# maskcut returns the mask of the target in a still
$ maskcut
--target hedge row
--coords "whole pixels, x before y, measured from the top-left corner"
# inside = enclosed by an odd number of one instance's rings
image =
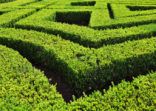
[[[45,5],[49,5],[48,6],[47,8],[54,9],[65,9],[63,8],[68,9],[77,9],[78,7],[77,6],[73,6],[70,4],[73,4],[73,1],[66,0],[60,1],[56,1],[56,3],[51,3],[55,1],[51,1],[41,0],[43,1],[37,0],[16,0],[13,2],[9,2],[4,4],[0,4],[0,8],[9,8],[13,9],[14,7],[14,9],[21,8],[41,8],[45,6]],[[154,1],[144,1],[146,0],[142,1],[134,1],[136,2],[132,1],[122,0],[123,1],[119,0],[121,1],[115,0],[108,0],[102,1],[96,0],[96,2],[95,6],[78,6],[82,9],[104,9],[104,5],[106,5],[108,3],[118,4],[120,3],[124,4],[137,5],[135,4],[144,5],[152,5],[156,2]],[[79,1],[74,1],[74,3],[89,5],[86,3],[93,4],[94,2],[95,1],[91,1],[85,0],[81,1],[77,0]],[[29,4],[25,6],[21,6],[24,5],[27,4]],[[4,1],[2,0],[0,0],[2,1]],[[4,0],[5,1],[7,0]],[[8,0],[9,1],[11,0]]]
[[[91,47],[95,48],[100,47],[104,45],[119,43],[123,42],[127,40],[133,40],[142,38],[146,37],[150,37],[151,35],[155,35],[155,24],[152,24],[140,26],[136,26],[129,28],[124,28],[126,29],[121,28],[112,30],[104,30],[102,31],[94,30],[90,28],[73,25],[64,24],[64,23],[55,22],[56,18],[61,20],[62,18],[55,17],[56,15],[56,11],[54,10],[45,10],[47,9],[40,11],[30,16],[25,19],[23,19],[16,23],[16,27],[26,29],[31,29],[48,33],[56,35],[60,35],[62,38],[70,40],[80,44],[86,47]],[[75,14],[81,11],[82,10],[75,10],[71,12],[70,11],[72,10],[68,10],[61,12],[61,10],[58,12],[67,14],[66,13],[68,12],[73,13],[72,16],[74,16],[74,12],[75,12]],[[70,22],[71,21],[71,18],[68,14],[69,18]],[[66,17],[66,21],[68,21],[67,15]],[[93,21],[92,17],[91,20],[92,21]],[[94,13],[95,12],[91,13],[94,14]],[[72,20],[72,21],[76,21],[74,20]],[[86,17],[88,16],[87,14]]]
[[[71,2],[71,5],[74,6],[94,6],[96,3],[96,1],[85,1],[83,2]]]
[[[94,10],[99,9],[103,9],[105,4],[105,1],[101,1],[93,0],[89,1],[91,0],[82,0],[84,1],[77,0],[71,1],[73,0],[64,0],[60,1],[57,1],[56,3],[49,6],[48,9],[96,9]]]
[[[87,110],[92,111],[103,110],[115,110],[113,111],[120,110],[154,110],[156,107],[156,103],[155,99],[156,95],[156,73],[152,73],[145,76],[141,76],[137,78],[136,77],[132,83],[123,81],[117,86],[110,87],[108,91],[104,90],[104,94],[98,91],[95,92],[90,95],[89,96],[85,95],[79,99],[74,101],[67,104],[64,102],[60,94],[56,91],[56,87],[48,83],[48,81],[42,72],[32,67],[32,65],[17,52],[5,47],[0,45],[0,66],[1,64],[0,71],[0,75],[1,79],[0,86],[1,90],[0,91],[0,103],[1,105],[0,110],[4,110],[29,111],[34,110],[49,111],[53,110],[58,111],[64,111]]]
[[[61,72],[64,77],[65,77],[67,82],[72,86],[77,94],[79,94],[83,91],[87,91],[91,89],[97,89],[101,88],[106,85],[110,81],[118,81],[124,78],[129,78],[133,76],[137,76],[137,74],[143,74],[149,70],[155,70],[156,64],[154,61],[156,60],[156,53],[155,55],[156,47],[156,38],[154,37],[147,39],[140,40],[136,41],[131,41],[120,44],[107,46],[97,49],[93,49],[85,48],[79,45],[66,40],[62,40],[61,38],[33,31],[20,30],[12,29],[0,29],[0,43],[6,45],[19,51],[19,52],[30,60],[36,63],[43,64],[51,69],[54,69]]]
[[[33,13],[34,12],[36,11],[33,9],[20,9],[22,10],[17,10],[5,13],[0,16],[0,27],[5,26],[13,26],[15,22],[22,18],[23,18]]]
[[[156,14],[151,14],[151,15],[135,16],[133,17],[132,15],[132,17],[118,18],[103,22],[97,23],[100,21],[96,21],[96,23],[94,23],[94,24],[93,26],[91,22],[91,27],[93,27],[95,29],[101,29],[112,28],[127,27],[135,26],[140,25],[152,23],[155,23],[156,21]]]
[[[109,11],[107,5],[107,3],[105,3],[103,7],[104,7],[104,9],[96,10],[95,9],[92,13],[92,16],[90,22],[90,27],[92,27],[98,25],[104,25],[106,21],[107,22],[111,20]]]
[[[144,76],[139,76],[139,77],[134,79],[131,83],[129,82],[122,81],[121,83],[116,86],[110,87],[108,91],[104,91],[104,93],[97,91],[92,94],[88,96],[82,97],[79,99],[74,101],[69,104],[68,105],[68,109],[71,111],[113,111],[143,111],[148,110],[146,111],[151,111],[156,109],[156,73],[154,72],[148,75]]]
[[[155,4],[156,0],[148,1],[150,0],[135,0],[135,3],[134,0],[105,0],[105,2],[117,4],[124,4],[137,5],[151,5]]]
[[[148,10],[152,10],[156,9],[156,6],[153,5],[153,6],[148,5],[150,6],[145,5],[137,6],[133,5],[131,6],[127,6],[131,11],[135,11]]]
[[[8,110],[21,111],[44,110],[60,110],[64,109],[65,103],[61,95],[56,91],[56,87],[54,85],[50,85],[47,79],[42,72],[32,67],[32,65],[17,52],[5,47],[0,45],[0,79],[1,77],[0,86],[0,109],[1,111]]]
[[[1,3],[11,2],[15,0],[0,0],[0,4]]]
[[[14,0],[16,1],[6,3],[0,4],[0,9],[7,9],[5,8],[10,9],[15,9],[19,7],[17,6],[21,6],[20,5],[33,2],[35,0]]]
[[[124,4],[112,4],[112,8],[114,12],[116,18],[130,17],[141,16],[145,15],[149,15],[149,16],[156,13],[156,9],[154,10],[141,10],[142,9],[141,8],[140,9],[138,5],[137,8],[138,6],[138,10],[139,8],[140,10],[134,11],[129,10],[134,7],[134,10],[135,10],[135,6],[133,6],[129,4],[128,5]],[[152,6],[145,6],[150,8]],[[143,6],[141,5],[140,7],[143,7],[144,7],[144,6]]]
[[[0,43],[9,47],[13,48],[17,50],[31,61],[37,64],[42,64],[51,69],[57,70],[57,71],[62,73],[65,75],[66,75],[68,82],[70,83],[75,80],[71,79],[77,75],[75,75],[73,74],[73,70],[75,70],[70,67],[70,64],[76,64],[79,65],[75,67],[83,67],[83,69],[87,66],[80,61],[78,61],[76,57],[79,53],[80,52],[84,50],[84,51],[88,52],[90,50],[80,46],[69,41],[63,40],[60,38],[55,36],[51,36],[46,34],[33,31],[20,30],[12,29],[8,29],[4,28],[6,29],[0,29]],[[75,71],[78,73],[76,70]]]
[[[47,0],[37,0],[30,2],[20,5],[19,4],[16,8],[24,9],[22,8],[27,9],[31,9],[36,8],[37,9],[48,8],[50,4],[51,5],[54,4],[58,1],[54,0],[53,1]]]

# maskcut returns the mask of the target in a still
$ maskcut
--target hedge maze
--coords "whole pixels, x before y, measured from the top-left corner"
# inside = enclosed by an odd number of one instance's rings
[[[65,111],[89,111],[93,110],[98,111],[113,111],[152,110],[156,109],[156,25],[156,0],[71,0],[0,0],[0,79],[0,110],[45,110],[50,111],[54,110]]]

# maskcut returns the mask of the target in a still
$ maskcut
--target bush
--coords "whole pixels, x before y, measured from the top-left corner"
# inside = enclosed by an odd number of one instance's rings
[[[85,48],[81,46],[55,36],[51,36],[47,34],[42,33],[33,31],[20,30],[11,28],[9,29],[0,29],[0,43],[6,45],[19,51],[22,55],[26,57],[30,60],[38,64],[42,64],[46,67],[53,69],[59,72],[64,76],[66,80],[74,89],[76,93],[80,93],[84,91],[88,91],[90,88],[97,89],[101,88],[110,81],[118,81],[125,78],[135,76],[139,73],[143,74],[150,70],[154,70],[156,65],[155,60],[155,45],[156,37],[135,41],[131,41],[120,44],[113,45],[107,46],[97,49],[93,49]],[[129,75],[130,72],[133,75]]]
[[[11,2],[15,0],[0,0],[0,4],[1,3]]]
[[[71,111],[76,110],[119,110],[154,110],[156,107],[156,103],[155,99],[156,95],[156,86],[155,82],[156,78],[156,73],[154,72],[145,76],[140,76],[134,79],[132,83],[123,81],[117,86],[110,87],[108,91],[105,90],[104,93],[97,91],[88,96],[85,95],[79,99],[74,101],[67,104],[64,102],[60,94],[56,91],[56,87],[48,83],[48,81],[42,72],[32,67],[32,65],[17,52],[3,46],[0,46],[1,53],[0,54],[0,74],[1,79],[0,84],[0,103],[1,105],[0,110],[21,110],[25,111],[30,110],[44,110],[48,111],[54,110],[63,111],[67,110]]]
[[[139,77],[134,79],[132,83],[128,82],[123,81],[123,82],[116,86],[110,87],[108,91],[104,91],[104,94],[98,91],[95,92],[89,96],[82,97],[79,99],[74,101],[69,104],[68,105],[68,109],[74,111],[78,110],[87,111],[109,111],[107,110],[112,111],[130,111],[134,110],[138,111],[147,110],[155,110],[156,108],[156,85],[156,74],[155,72],[145,76],[139,76]]]
[[[44,109],[49,110],[51,109],[56,110],[60,109],[61,110],[65,104],[63,99],[61,95],[56,91],[56,87],[52,85],[50,85],[47,79],[42,72],[32,67],[32,65],[17,52],[3,46],[0,46],[0,52],[1,50],[0,57],[0,79],[1,77],[0,86],[0,110],[26,110],[24,111],[33,110],[46,110]]]

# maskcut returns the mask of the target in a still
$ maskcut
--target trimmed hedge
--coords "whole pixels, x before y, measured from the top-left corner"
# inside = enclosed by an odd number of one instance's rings
[[[97,89],[101,88],[106,85],[108,81],[118,81],[125,78],[135,76],[139,73],[143,74],[149,70],[154,70],[156,66],[155,59],[156,61],[156,53],[155,55],[156,47],[156,38],[154,37],[147,39],[140,40],[136,41],[131,41],[120,44],[107,46],[100,48],[96,50],[82,47],[77,44],[64,40],[58,37],[52,36],[45,34],[33,31],[20,30],[12,29],[0,29],[0,44],[6,45],[19,51],[19,52],[30,60],[36,63],[43,64],[51,69],[54,69],[61,72],[63,76],[65,76],[66,81],[72,86],[77,94],[79,94],[83,91],[86,91],[90,89]]]
[[[91,27],[93,27],[95,29],[104,29],[111,28],[115,29],[113,28],[126,27],[130,27],[134,26],[143,25],[151,23],[155,23],[156,21],[156,14],[152,14],[150,15],[136,16],[132,17],[118,18],[107,21],[104,22],[100,24],[101,23],[96,23],[99,21],[95,21],[97,22],[93,24],[97,24],[93,26],[91,23]]]
[[[11,2],[15,0],[0,0],[0,4],[1,3]]]
[[[123,29],[123,28],[116,29],[112,30],[102,30],[100,31],[85,27],[82,27],[75,25],[64,24],[55,22],[55,20],[56,14],[55,16],[56,11],[54,10],[45,9],[43,10],[38,12],[30,16],[25,19],[23,19],[18,22],[17,22],[15,26],[18,28],[29,29],[31,29],[48,33],[56,35],[60,35],[62,38],[73,41],[82,45],[86,47],[98,48],[104,45],[119,43],[129,40],[134,40],[142,38],[150,37],[156,33],[156,29],[155,31],[156,25],[154,24],[152,24],[140,26],[136,26],[128,28]],[[67,11],[67,10],[63,12],[65,16],[67,12],[69,13],[70,11],[71,10]],[[80,11],[76,10],[75,10],[71,12],[79,13],[78,12]],[[50,11],[51,13],[51,14],[49,13]],[[90,20],[93,21],[93,19]]]
[[[156,10],[145,10],[141,11],[143,10],[137,11],[132,11],[127,8],[132,5],[127,4],[129,5],[121,4],[112,4],[112,8],[114,12],[116,18],[132,17],[147,15],[149,16],[156,13]]]
[[[58,37],[48,35],[43,33],[32,31],[20,30],[3,28],[1,29],[0,30],[0,44],[6,45],[19,51],[19,52],[30,60],[36,63],[37,64],[41,64],[45,65],[45,66],[58,71],[61,72],[66,75],[67,79],[65,80],[69,80],[73,81],[73,79],[74,75],[71,75],[73,71],[72,70],[69,64],[73,64],[78,63],[76,64],[81,64],[80,67],[82,66],[87,67],[82,62],[77,60],[76,58],[74,59],[75,56],[84,49],[86,51],[88,50],[78,45],[62,39]],[[81,47],[80,48],[74,51],[75,47],[76,49],[77,47]],[[67,81],[70,83],[72,82]]]
[[[18,111],[23,110],[21,111],[40,110],[60,110],[64,109],[65,103],[61,95],[56,91],[56,87],[52,85],[50,85],[47,79],[42,72],[32,67],[32,65],[17,52],[5,47],[0,45],[0,79],[1,77],[0,86],[0,110],[14,110]]]
[[[90,92],[96,89],[102,89],[107,86],[112,82],[118,83],[124,79],[130,79],[139,75],[143,75],[152,70],[156,71],[156,37],[156,13],[155,6],[156,0],[151,1],[147,0],[120,0],[110,0],[100,1],[102,0],[90,1],[87,0],[83,1],[77,0],[73,1],[69,0],[58,1],[38,0],[15,0],[14,2],[2,3],[0,5],[0,28],[0,40],[0,44],[5,45],[5,46],[0,46],[0,99],[0,110],[50,110],[68,111],[79,110],[122,110],[156,110],[156,72],[144,76],[140,76],[130,83],[123,81],[119,85],[111,87],[103,92],[96,91],[89,96],[85,95],[79,99],[66,104],[60,94],[56,91],[56,87],[54,85],[50,85],[43,73],[33,67],[23,56],[33,63],[37,64],[41,64],[47,68],[60,72],[65,79],[71,86],[77,95],[81,94],[84,92]],[[70,25],[66,23],[77,24],[81,23],[89,27],[82,27],[75,25]],[[28,29],[27,30],[8,28],[5,27],[13,27],[18,28]],[[57,35],[57,36],[45,34],[47,33]],[[6,46],[12,48],[11,49],[4,47]],[[13,51],[12,49],[14,49],[20,52]],[[73,5],[82,5],[80,6],[71,6]],[[95,30],[97,29],[105,29],[103,30]],[[43,33],[35,31],[42,31]],[[150,11],[146,9],[152,9]]]
[[[139,77],[134,79],[132,83],[123,81],[119,84],[116,86],[110,87],[109,90],[103,92],[102,94],[101,92],[97,91],[92,94],[88,96],[82,97],[81,98],[70,103],[68,106],[69,111],[126,111],[141,111],[145,110],[150,111],[154,111],[156,108],[156,73],[154,72],[144,76],[139,76]]]
[[[148,6],[144,5],[146,6],[142,5],[140,6],[127,6],[131,11],[135,11],[148,10],[152,10],[156,9],[156,6]]]
[[[14,26],[14,23],[20,19],[25,17],[33,13],[34,12],[36,11],[33,9],[20,9],[22,10],[17,10],[6,13],[4,13],[4,14],[0,16],[0,27],[5,26]]]
[[[74,6],[94,6],[96,3],[96,1],[85,1],[83,2],[71,2],[71,5]]]
[[[0,110],[10,110],[23,111],[34,110],[49,111],[53,110],[58,111],[64,111],[87,110],[91,111],[104,110],[115,110],[113,111],[120,110],[154,110],[156,107],[156,80],[156,73],[152,73],[145,76],[140,76],[134,79],[132,83],[123,81],[117,86],[110,87],[108,91],[104,91],[104,94],[98,91],[95,92],[90,95],[89,96],[85,95],[79,99],[74,101],[67,104],[62,99],[61,95],[56,92],[56,87],[52,85],[49,85],[48,81],[44,75],[38,70],[32,67],[32,65],[17,52],[5,47],[0,45],[0,66],[1,64],[0,71],[0,79],[1,77],[0,86],[0,106],[1,104]]]
[[[23,4],[30,3],[35,0],[16,0],[12,2],[4,3],[0,4],[0,9],[16,9],[21,8],[19,6]]]

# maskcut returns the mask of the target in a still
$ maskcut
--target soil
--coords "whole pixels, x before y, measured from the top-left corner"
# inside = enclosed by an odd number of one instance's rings
[[[39,65],[35,65],[34,67],[37,67],[35,68],[42,70],[40,71],[44,71],[44,73],[47,77],[49,81],[49,83],[56,85],[56,88],[59,93],[63,95],[62,96],[66,102],[68,102],[72,101],[72,96],[74,95],[74,91],[72,89],[65,81],[61,75],[61,74],[58,73],[54,71],[48,69],[44,67]]]

